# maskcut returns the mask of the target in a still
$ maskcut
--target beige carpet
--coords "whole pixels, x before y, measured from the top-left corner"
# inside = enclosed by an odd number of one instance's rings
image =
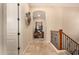
[[[26,55],[56,55],[57,54],[53,47],[48,43],[42,42],[32,42],[34,43],[30,43],[26,49],[24,53]]]

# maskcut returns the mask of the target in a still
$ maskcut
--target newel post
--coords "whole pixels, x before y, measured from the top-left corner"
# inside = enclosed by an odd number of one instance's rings
[[[60,29],[59,32],[59,49],[62,50],[62,31],[64,30]]]

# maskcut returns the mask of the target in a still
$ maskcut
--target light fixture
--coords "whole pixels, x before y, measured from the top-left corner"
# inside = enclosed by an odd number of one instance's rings
[[[39,17],[40,17],[40,14],[36,15]]]
[[[43,11],[37,10],[39,11],[34,11],[33,14],[33,20],[41,19],[45,20],[46,18],[45,12]]]

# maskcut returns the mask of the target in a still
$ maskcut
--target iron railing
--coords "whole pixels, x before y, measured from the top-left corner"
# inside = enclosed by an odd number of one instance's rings
[[[67,35],[63,32],[61,30],[59,31],[51,31],[51,43],[58,49],[62,50],[66,50],[73,55],[79,55],[79,44]]]
[[[59,48],[59,39],[58,41],[59,38],[58,31],[51,31],[51,42],[58,50]]]

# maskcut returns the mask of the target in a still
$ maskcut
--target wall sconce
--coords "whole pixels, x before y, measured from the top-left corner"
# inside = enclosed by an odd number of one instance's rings
[[[26,14],[26,21],[27,25],[30,25],[31,19],[31,14],[32,13],[28,12]]]

